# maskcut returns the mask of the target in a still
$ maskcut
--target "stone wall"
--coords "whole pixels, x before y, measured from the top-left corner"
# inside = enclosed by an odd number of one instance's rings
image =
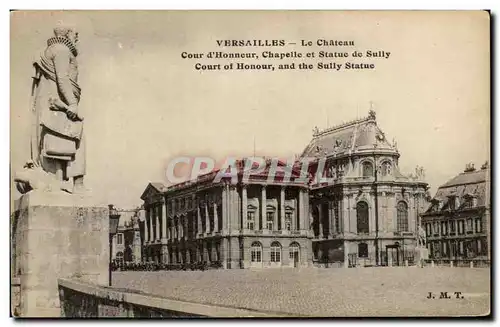
[[[111,317],[134,318],[171,318],[194,317],[272,317],[272,313],[230,307],[218,306],[207,304],[188,302],[159,297],[136,291],[100,286],[76,279],[59,279],[59,295],[61,307],[61,317],[82,318],[98,318]]]

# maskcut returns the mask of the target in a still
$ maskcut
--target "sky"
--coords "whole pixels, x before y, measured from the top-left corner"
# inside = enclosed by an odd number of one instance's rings
[[[367,115],[371,102],[377,114],[377,122],[389,140],[396,139],[400,153],[399,167],[403,173],[412,173],[416,165],[424,167],[431,192],[464,169],[467,163],[474,162],[478,168],[489,158],[490,116],[489,16],[480,12],[247,12],[89,12],[15,12],[11,14],[11,170],[20,169],[29,158],[29,106],[33,58],[44,48],[54,26],[61,21],[78,29],[80,40],[78,61],[80,70],[79,81],[82,91],[80,110],[84,113],[87,144],[87,185],[97,199],[125,208],[141,205],[140,196],[150,181],[167,183],[165,174],[168,161],[176,156],[209,156],[219,160],[229,156],[241,156],[258,155],[287,157],[301,153],[311,139],[314,125],[321,129]],[[320,39],[354,40],[356,45],[348,50],[391,51],[389,59],[376,59],[376,70],[352,71],[220,71],[202,72],[192,69],[197,60],[181,59],[181,52],[231,51],[236,52],[269,50],[257,48],[219,48],[215,40],[236,39],[283,39],[295,42]],[[307,51],[299,46],[288,46],[274,51]],[[344,49],[312,47],[314,51],[332,51]],[[13,191],[12,199],[20,195]]]

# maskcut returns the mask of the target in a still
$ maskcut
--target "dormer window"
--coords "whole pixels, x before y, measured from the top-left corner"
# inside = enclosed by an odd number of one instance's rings
[[[450,195],[448,198],[448,206],[449,210],[457,210],[459,208],[460,204],[458,197],[455,195]]]
[[[464,197],[464,208],[472,208],[477,207],[477,196],[472,194],[466,194]]]

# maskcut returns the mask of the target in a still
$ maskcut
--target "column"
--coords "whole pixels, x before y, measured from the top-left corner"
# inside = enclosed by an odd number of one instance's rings
[[[145,237],[144,240],[145,242],[149,242],[149,209],[150,208],[146,209],[145,221],[144,228],[144,233]]]
[[[281,226],[281,230],[286,230],[285,225],[285,189],[282,185],[280,192],[280,212]],[[278,229],[277,227],[276,229]]]
[[[167,202],[165,198],[162,208],[162,238],[165,242],[167,238]]]
[[[293,231],[297,230],[297,226],[298,210],[299,210],[298,205],[298,201],[295,197],[293,200],[293,208],[294,208],[293,212],[291,216],[291,230]]]
[[[349,202],[348,195],[345,195],[343,199],[342,211],[343,215],[342,214],[343,227],[344,233],[348,233],[350,230],[349,211]]]
[[[227,232],[229,228],[228,221],[228,214],[227,195],[227,185],[223,183],[222,192],[222,226],[223,224],[222,228],[225,234]]]
[[[246,229],[247,228],[247,224],[246,223],[248,214],[247,213],[248,206],[247,199],[247,185],[242,185],[242,220],[243,224],[242,229]],[[254,230],[256,227],[256,222],[254,222]]]
[[[239,228],[240,223],[239,220],[240,216],[239,199],[239,195],[236,186],[231,186],[230,188],[231,202],[231,229],[235,231],[238,231],[240,227]]]
[[[197,219],[198,229],[198,233],[199,235],[203,234],[202,225],[201,212],[201,210],[198,204],[197,209]]]
[[[160,220],[161,218],[159,214],[159,209],[158,205],[159,204],[155,205],[154,215],[156,223],[156,236],[155,240],[160,240]]]
[[[218,220],[217,203],[218,202],[214,202],[213,206],[214,214],[214,232],[218,232],[219,231]]]
[[[303,195],[304,201],[304,211],[303,228],[304,230],[309,231],[310,229],[310,209],[309,196],[307,190],[305,190]]]
[[[209,206],[208,201],[205,204],[205,215],[206,229],[205,231],[206,233],[210,233],[210,219],[208,207]]]
[[[321,240],[324,236],[323,231],[323,205],[321,202],[318,207],[318,213],[319,233],[319,237]]]
[[[179,219],[179,231],[180,237],[178,238],[182,239],[184,236],[184,228],[186,216],[185,215],[181,215]]]
[[[267,206],[266,189],[266,185],[262,185],[261,194],[261,216],[262,230],[266,230],[267,228],[267,221],[266,212]]]
[[[154,227],[154,213],[155,209],[153,205],[152,207],[151,205],[149,214],[150,228],[150,241],[153,242],[154,242],[156,237],[155,235],[155,231],[156,231]]]
[[[335,232],[334,227],[335,229],[335,219],[334,204],[334,200],[330,201],[329,202],[329,234],[331,238]]]
[[[296,227],[296,230],[303,230],[304,228],[304,223],[303,223],[305,212],[304,196],[304,192],[302,188],[300,188],[298,198],[298,217],[296,217],[298,223]]]

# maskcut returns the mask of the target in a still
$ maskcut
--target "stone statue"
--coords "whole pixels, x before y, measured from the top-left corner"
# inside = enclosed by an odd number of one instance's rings
[[[83,118],[78,109],[81,91],[78,82],[77,50],[78,34],[74,28],[70,27],[59,26],[54,29],[54,37],[47,39],[47,46],[35,60],[31,99],[31,116],[32,120],[31,139],[31,159],[25,166],[23,171],[17,173],[15,179],[17,188],[22,194],[34,189],[42,189],[46,191],[57,191],[64,190],[71,193],[82,193],[86,191],[83,182],[86,167],[85,158],[85,148],[83,130]]]
[[[313,136],[317,136],[320,132],[319,128],[316,126],[313,128]]]
[[[425,178],[425,171],[423,167],[417,165],[415,169],[415,179],[420,180],[424,180]]]
[[[417,246],[425,247],[426,245],[426,235],[425,230],[421,227],[423,226],[419,226],[418,229]]]

